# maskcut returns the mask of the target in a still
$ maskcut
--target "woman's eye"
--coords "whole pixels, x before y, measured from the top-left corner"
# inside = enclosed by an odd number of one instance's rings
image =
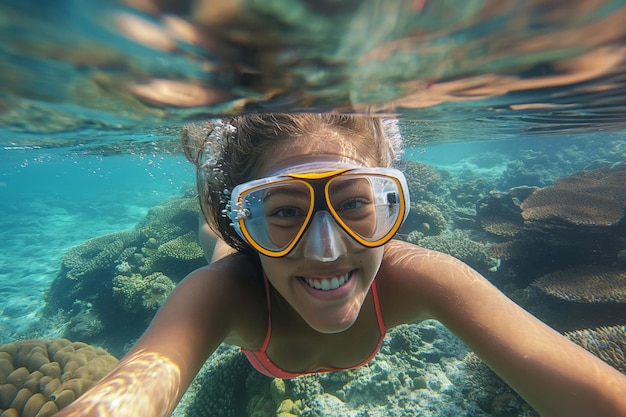
[[[301,211],[296,208],[290,207],[283,207],[285,208],[280,208],[272,211],[272,216],[288,218],[286,217],[294,217],[302,215]]]
[[[362,199],[353,199],[345,202],[340,205],[340,210],[345,210],[356,209],[361,207],[366,204],[368,202]]]

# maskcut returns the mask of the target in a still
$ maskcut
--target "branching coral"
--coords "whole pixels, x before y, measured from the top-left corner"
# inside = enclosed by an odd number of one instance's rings
[[[157,272],[145,277],[140,274],[134,274],[130,276],[120,275],[115,276],[113,280],[113,294],[114,298],[122,307],[126,311],[133,313],[141,313],[150,316],[161,306],[174,288],[175,284],[171,279],[164,275]]]
[[[80,245],[70,249],[61,260],[62,273],[70,279],[77,280],[90,275],[96,275],[102,271],[110,267],[113,262],[120,256],[129,243],[134,241],[138,236],[137,232],[131,231],[110,234],[94,238],[87,241]]]
[[[411,242],[430,249],[449,254],[463,261],[478,270],[484,272],[491,269],[497,268],[499,261],[489,255],[489,245],[472,240],[468,233],[460,230],[455,230],[435,236],[418,237],[418,241]]]
[[[590,303],[605,302],[609,302],[626,303],[626,271],[610,269],[593,266],[580,267],[554,272],[543,276],[533,284],[547,294],[566,300],[570,301]]]
[[[3,416],[42,417],[51,416],[69,404],[81,395],[115,366],[118,360],[105,351],[80,342],[71,342],[65,338],[50,341],[30,340],[14,342],[0,346],[0,412]]]
[[[439,187],[441,179],[440,173],[434,168],[423,163],[411,161],[406,161],[406,166],[404,171],[407,181],[411,198],[415,201],[424,199],[426,191],[434,191]]]
[[[411,203],[411,209],[407,218],[401,229],[400,233],[409,233],[416,230],[426,235],[438,235],[447,228],[447,222],[443,215],[436,205],[425,202],[419,202],[417,203]]]
[[[199,208],[199,206],[196,198],[179,197],[169,199],[149,211],[146,216],[137,226],[137,228],[147,240],[151,238],[162,244],[197,228]]]
[[[181,236],[179,236],[162,244],[158,248],[159,253],[168,257],[180,260],[194,260],[204,258],[204,253],[198,242],[197,235],[193,230]]]

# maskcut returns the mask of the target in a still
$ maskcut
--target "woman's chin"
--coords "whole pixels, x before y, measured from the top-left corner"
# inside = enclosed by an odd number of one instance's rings
[[[349,329],[355,322],[359,314],[352,316],[344,316],[338,319],[337,315],[332,315],[329,317],[320,317],[304,318],[308,325],[319,333],[328,334],[340,333]]]

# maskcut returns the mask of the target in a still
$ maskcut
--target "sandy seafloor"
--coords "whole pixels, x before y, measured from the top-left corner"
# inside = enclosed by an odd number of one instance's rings
[[[68,249],[96,236],[132,229],[151,207],[192,187],[195,177],[191,166],[179,155],[133,155],[119,156],[65,155],[62,150],[41,150],[7,150],[0,162],[0,315],[0,343],[31,338],[46,339],[60,337],[63,324],[50,320],[41,313],[44,293],[59,271],[59,260]],[[438,354],[438,363],[424,367],[422,376],[426,383],[425,388],[406,394],[412,410],[397,403],[395,410],[405,409],[402,415],[455,416],[488,416],[467,399],[463,389],[465,347],[437,323],[430,322],[422,325],[439,335],[416,356]],[[480,178],[496,184],[509,164],[517,160],[522,152],[558,153],[572,142],[567,138],[560,141],[545,138],[542,142],[536,139],[531,141],[481,142],[415,148],[407,152],[408,158],[444,169],[459,180]],[[350,408],[328,397],[318,397],[319,415],[338,416],[388,416],[393,414],[385,404],[367,404]],[[564,176],[595,162],[594,158],[615,156],[610,148],[593,156],[579,145],[573,155],[581,159],[545,167],[556,176]],[[187,396],[175,415],[181,416],[191,396]],[[374,366],[385,366],[387,358],[380,354]],[[365,366],[360,378],[367,378],[369,369]],[[583,160],[584,155],[592,159]]]

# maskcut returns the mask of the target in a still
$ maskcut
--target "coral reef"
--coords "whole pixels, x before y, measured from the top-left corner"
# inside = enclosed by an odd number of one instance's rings
[[[477,202],[477,211],[476,216],[478,222],[485,231],[494,235],[502,237],[512,237],[524,230],[524,222],[520,209],[521,202],[538,189],[534,187],[519,186],[511,189],[506,193],[495,191],[491,192]]]
[[[610,226],[615,224],[623,218],[626,205],[626,165],[622,165],[615,168],[602,169],[591,171],[581,171],[571,176],[557,180],[555,185],[537,190],[521,203],[522,216],[526,222],[538,222],[549,223],[598,226]]]
[[[456,202],[458,206],[475,206],[476,202],[487,195],[489,190],[487,182],[482,179],[477,179],[467,182],[454,182],[449,186],[451,198]]]
[[[521,285],[526,285],[545,274],[579,265],[613,264],[617,262],[619,251],[626,249],[626,241],[622,238],[626,226],[623,216],[626,205],[626,192],[622,184],[626,182],[626,165],[592,171],[584,171],[556,181],[556,185],[540,189],[532,187],[519,187],[511,189],[508,193],[492,193],[477,203],[477,220],[483,229],[499,241],[493,248],[493,254],[508,261],[508,266],[514,268],[518,277],[525,277]]]
[[[150,319],[167,298],[174,288],[175,284],[171,279],[159,272],[156,272],[145,277],[140,274],[134,274],[130,276],[122,275],[118,275],[114,277],[112,282],[113,296],[125,311],[132,313],[139,313]]]
[[[594,266],[579,267],[572,268],[547,274],[538,279],[533,285],[540,289],[547,294],[569,301],[592,303],[605,303],[609,302],[620,303],[626,303],[626,271]]]
[[[580,172],[557,180],[554,185],[543,188],[517,187],[506,193],[493,192],[477,203],[477,220],[483,230],[491,235],[496,242],[490,247],[490,255],[501,259],[501,275],[509,280],[505,285],[517,294],[522,287],[526,296],[524,306],[550,325],[562,331],[622,324],[626,293],[625,265],[620,256],[626,248],[624,212],[626,205],[626,165],[617,165],[616,167]]]
[[[409,233],[412,231],[418,231],[425,235],[438,235],[447,228],[447,222],[440,210],[436,205],[426,202],[411,202],[411,208],[408,216],[401,228],[400,233]]]
[[[465,391],[467,397],[478,404],[481,409],[493,417],[507,417],[512,416],[537,417],[540,415],[533,409],[473,352],[469,352],[463,359],[463,364],[465,368],[467,377],[467,387]]]
[[[436,192],[439,190],[441,179],[441,173],[436,169],[423,163],[407,160],[404,171],[412,201],[418,201],[428,199],[428,192]]]
[[[170,240],[160,245],[156,251],[161,254],[170,258],[187,261],[190,261],[203,258],[204,257],[204,253],[198,242],[197,235],[193,230],[183,235]]]
[[[407,241],[424,247],[430,249],[449,254],[461,260],[483,274],[498,268],[500,261],[490,255],[490,244],[479,242],[472,239],[469,233],[459,229],[452,231],[448,231],[436,236],[425,236],[415,233],[409,234]]]
[[[252,397],[255,390],[259,385],[268,386],[270,380],[254,370],[240,350],[232,346],[221,345],[216,352],[212,355],[194,380],[174,415],[194,417],[236,417],[246,415],[247,397]],[[248,378],[253,380],[247,382]]]
[[[0,346],[0,412],[3,416],[40,417],[51,416],[80,396],[117,364],[117,359],[104,350],[79,342],[72,342],[66,339],[56,339],[51,341],[29,340],[14,342]]]
[[[123,250],[138,238],[138,233],[135,231],[121,232],[97,237],[89,240],[80,245],[70,249],[66,252],[61,261],[61,274],[72,280],[89,280],[105,271],[122,254]]]
[[[509,162],[502,176],[503,185],[508,188],[522,185],[533,186],[545,186],[551,184],[551,179],[559,175],[554,175],[561,170],[559,166],[553,162],[555,156],[533,150],[523,150],[520,154],[517,160]]]
[[[271,379],[260,374],[251,367],[238,349],[224,346],[210,359],[192,385],[174,416],[213,417],[247,415],[253,417],[292,417],[296,416],[339,417],[369,416],[374,417],[436,415],[487,417],[499,406],[505,410],[503,396],[492,401],[496,404],[485,409],[477,400],[466,395],[470,389],[479,389],[470,381],[472,375],[464,360],[468,352],[466,347],[442,325],[433,320],[401,326],[389,331],[380,350],[372,361],[360,368],[336,372],[311,374],[292,379]],[[512,392],[506,406],[512,415],[535,417],[536,413]],[[499,395],[505,392],[506,384],[500,383]]]
[[[574,331],[565,333],[568,338],[600,358],[626,375],[626,325],[620,326],[602,327],[595,329],[587,329]]]
[[[199,207],[194,194],[181,197],[171,198],[149,211],[144,219],[133,230],[97,237],[69,250],[62,259],[60,272],[51,285],[46,295],[46,310],[49,315],[65,314],[70,317],[64,336],[105,345],[111,350],[121,354],[119,347],[138,336],[177,283],[191,271],[206,264],[203,252],[197,241]]]

